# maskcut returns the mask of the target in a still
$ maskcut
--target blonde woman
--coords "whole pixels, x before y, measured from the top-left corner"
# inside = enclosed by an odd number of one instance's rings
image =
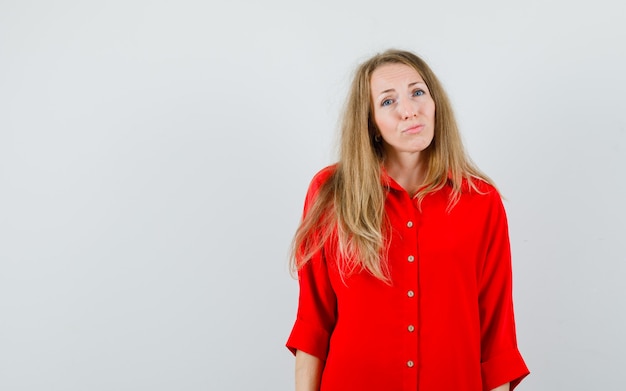
[[[355,74],[342,123],[340,157],[338,163],[322,170],[313,178],[305,201],[304,216],[294,238],[292,263],[299,276],[300,292],[297,317],[286,346],[296,355],[296,391],[468,391],[513,390],[529,372],[517,348],[512,299],[511,259],[506,216],[499,194],[490,179],[477,168],[466,155],[448,98],[435,75],[425,62],[411,52],[391,50],[375,56],[359,66]]]

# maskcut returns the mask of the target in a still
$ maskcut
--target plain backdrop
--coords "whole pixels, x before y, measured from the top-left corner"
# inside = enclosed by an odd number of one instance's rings
[[[622,388],[626,345],[626,208],[626,119],[626,43],[625,7],[621,1],[340,1],[83,1],[1,0],[0,5],[0,389],[9,391],[190,390],[293,390],[293,358],[284,346],[295,317],[298,287],[288,272],[288,248],[299,219],[307,185],[316,171],[334,161],[338,118],[353,70],[361,60],[390,47],[413,50],[429,61],[451,96],[469,152],[481,168],[494,178],[506,198],[514,261],[514,289],[519,345],[532,373],[518,389],[583,391]]]

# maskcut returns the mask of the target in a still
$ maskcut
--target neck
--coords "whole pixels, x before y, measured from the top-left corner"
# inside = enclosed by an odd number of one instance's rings
[[[407,191],[412,198],[424,183],[427,169],[427,164],[423,153],[408,153],[406,154],[389,154],[385,159],[384,165],[388,175]]]

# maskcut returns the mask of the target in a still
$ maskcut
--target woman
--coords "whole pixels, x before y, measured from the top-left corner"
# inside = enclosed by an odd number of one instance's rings
[[[340,158],[338,163],[319,172],[312,181],[305,201],[304,216],[294,239],[292,262],[299,275],[300,291],[297,319],[286,346],[296,355],[296,390],[301,391],[400,391],[468,391],[513,390],[529,372],[517,348],[512,301],[510,250],[506,217],[500,196],[489,178],[474,165],[465,153],[449,101],[439,81],[424,61],[410,52],[391,50],[367,60],[357,70],[348,99],[342,126]]]

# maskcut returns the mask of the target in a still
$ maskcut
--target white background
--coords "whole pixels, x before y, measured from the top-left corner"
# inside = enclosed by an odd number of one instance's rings
[[[625,183],[626,153],[626,34],[624,5],[619,1],[309,1],[103,1],[0,1],[0,389],[9,391],[188,390],[291,390],[293,359],[284,346],[295,317],[298,284],[288,275],[287,254],[309,180],[316,171],[333,161],[338,116],[353,69],[362,60],[391,46],[422,54],[442,80],[453,101],[469,151],[479,166],[494,178],[507,199],[514,260],[515,296],[519,346],[532,372],[519,390],[593,390],[622,388],[626,345],[626,239]]]

